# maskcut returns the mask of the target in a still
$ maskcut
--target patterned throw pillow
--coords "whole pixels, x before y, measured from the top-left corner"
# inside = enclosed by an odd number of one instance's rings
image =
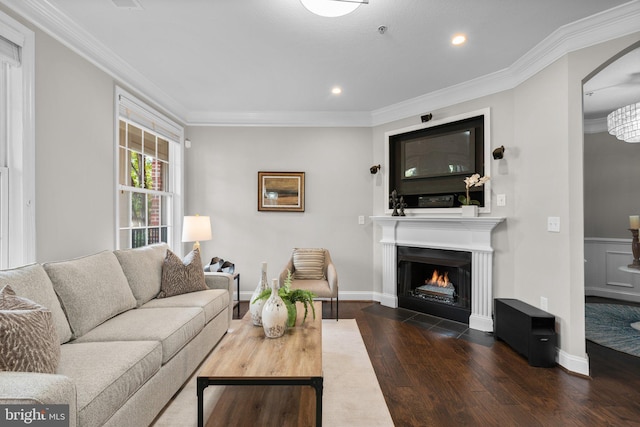
[[[325,280],[324,268],[325,260],[323,249],[295,249],[293,253],[293,263],[295,271],[293,277],[295,279]]]
[[[163,298],[208,289],[205,282],[203,268],[198,248],[192,251],[182,260],[170,250],[168,249],[163,263],[162,272],[161,291],[156,298]]]
[[[56,328],[53,321],[51,312],[44,307],[28,299],[16,296],[11,287],[7,285],[0,290],[0,371],[11,371],[49,373],[55,373],[60,359],[60,346]]]

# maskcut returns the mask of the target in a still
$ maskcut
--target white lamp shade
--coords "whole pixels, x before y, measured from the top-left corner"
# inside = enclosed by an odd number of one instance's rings
[[[182,242],[194,242],[210,240],[212,239],[210,216],[201,216],[197,215],[195,216],[185,216],[183,221]]]

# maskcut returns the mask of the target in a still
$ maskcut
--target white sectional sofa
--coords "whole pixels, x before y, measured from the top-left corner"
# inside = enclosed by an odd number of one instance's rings
[[[69,404],[70,426],[148,426],[224,335],[230,326],[233,306],[233,277],[224,273],[205,273],[205,282],[210,289],[157,299],[160,289],[163,262],[168,248],[165,243],[131,250],[107,251],[74,260],[43,264],[35,264],[15,269],[0,271],[0,288],[9,284],[16,295],[32,300],[51,311],[60,344],[60,360],[55,374],[24,372],[0,372],[0,404]]]

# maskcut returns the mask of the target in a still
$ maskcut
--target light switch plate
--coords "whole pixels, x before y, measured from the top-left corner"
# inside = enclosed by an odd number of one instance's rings
[[[365,221],[365,220],[364,216],[358,216],[358,224],[360,225],[364,225]]]
[[[502,206],[506,206],[506,194],[498,194],[497,197],[497,206],[504,207]]]
[[[548,217],[548,220],[547,231],[552,232],[560,232],[560,218],[558,217]]]

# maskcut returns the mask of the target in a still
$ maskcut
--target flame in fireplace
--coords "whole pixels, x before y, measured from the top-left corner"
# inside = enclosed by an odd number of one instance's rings
[[[448,272],[443,273],[445,274],[440,274],[436,268],[433,272],[431,279],[429,279],[425,280],[425,284],[430,285],[432,285],[442,287],[449,287],[451,286],[451,282],[449,280],[448,276]]]

